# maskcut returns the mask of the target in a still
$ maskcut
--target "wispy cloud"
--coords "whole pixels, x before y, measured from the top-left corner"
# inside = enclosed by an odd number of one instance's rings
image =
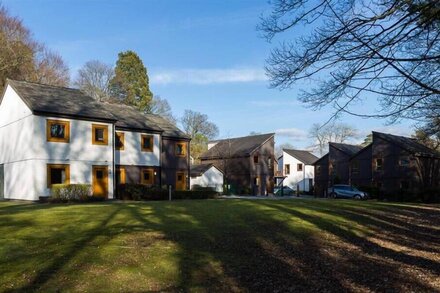
[[[275,130],[276,135],[282,137],[287,137],[291,139],[297,140],[301,140],[303,141],[307,139],[308,137],[307,132],[301,129],[295,128],[281,128],[283,129],[279,129]]]
[[[267,100],[254,100],[249,102],[249,104],[252,106],[263,107],[284,107],[297,106],[302,104],[296,100],[287,100],[281,101],[283,100],[277,100],[269,99]]]
[[[152,73],[151,79],[151,83],[154,84],[164,85],[176,83],[187,84],[198,84],[203,85],[207,84],[230,83],[241,83],[265,81],[268,80],[263,69],[249,68],[236,68],[234,69],[193,69],[167,70],[156,73]]]

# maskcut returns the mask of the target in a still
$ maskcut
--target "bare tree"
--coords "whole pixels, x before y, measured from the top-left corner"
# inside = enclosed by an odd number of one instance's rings
[[[440,116],[440,0],[373,0],[369,1],[357,0],[348,1],[330,0],[275,0],[272,13],[262,19],[259,28],[268,40],[288,31],[305,32],[293,40],[283,42],[281,46],[273,50],[267,64],[267,71],[273,87],[285,89],[300,81],[312,80],[318,86],[300,95],[300,100],[315,109],[331,104],[335,109],[333,119],[343,112],[364,117],[389,118],[391,123],[404,117],[424,121]],[[376,98],[381,106],[378,112],[369,113],[353,110],[352,106],[371,98]],[[308,25],[311,29],[302,29]]]
[[[326,152],[329,142],[343,143],[351,138],[355,138],[358,134],[356,129],[348,125],[344,124],[334,124],[323,126],[318,125],[320,124],[314,124],[310,130],[309,137],[314,140],[315,144],[311,146],[315,151],[318,151],[321,156]]]
[[[78,71],[78,75],[75,81],[75,86],[94,98],[99,101],[105,101],[110,99],[111,97],[109,85],[111,80],[114,76],[114,70],[112,66],[97,60],[90,60]]]
[[[190,110],[185,110],[184,114],[181,120],[182,125],[186,133],[193,138],[197,134],[201,134],[209,139],[213,139],[218,136],[219,131],[217,126],[214,123],[210,122],[208,116],[199,112],[194,111]]]
[[[40,45],[35,55],[35,71],[31,79],[32,81],[40,83],[53,85],[58,86],[68,86],[70,81],[70,75],[68,67],[62,58],[59,54],[50,50],[44,45]]]
[[[275,153],[277,160],[282,154],[283,156],[283,149],[294,149],[294,145],[290,143],[286,142],[288,143],[279,144],[281,145],[276,146]]]
[[[171,122],[171,123],[176,124],[177,120],[174,116],[170,105],[166,99],[159,96],[154,96],[151,105],[151,110],[150,108],[151,113],[159,115]]]

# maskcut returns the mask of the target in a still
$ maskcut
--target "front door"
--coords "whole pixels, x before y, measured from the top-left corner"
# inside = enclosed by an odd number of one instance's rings
[[[107,198],[108,194],[108,167],[106,166],[93,166],[93,195],[99,197],[103,197]]]
[[[176,177],[176,190],[186,190],[186,176],[185,172],[177,172]]]
[[[4,165],[0,165],[0,200],[4,199]]]

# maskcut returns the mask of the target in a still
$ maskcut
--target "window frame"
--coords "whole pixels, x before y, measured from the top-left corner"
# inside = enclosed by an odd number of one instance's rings
[[[92,144],[95,145],[108,145],[108,125],[102,124],[92,124]],[[103,136],[103,141],[100,141],[96,139],[96,130],[98,130],[99,129],[103,129],[104,131]]]
[[[258,155],[254,155],[253,158],[253,163],[255,164],[259,164],[259,156]]]
[[[145,185],[154,185],[154,169],[148,168],[143,168],[141,171],[141,177],[140,184]],[[148,181],[145,180],[144,177],[145,172],[148,172],[150,176],[150,180]]]
[[[46,119],[46,134],[47,142],[69,143],[70,143],[70,121],[65,120],[51,119]],[[64,136],[66,137],[62,138],[52,137],[51,134],[51,126],[55,124],[65,125],[64,132],[65,130]]]
[[[359,174],[360,172],[360,164],[359,160],[353,160],[351,164],[351,170],[352,174]]]
[[[290,164],[285,164],[284,167],[284,174],[286,175],[290,175],[291,172],[289,171],[291,171],[290,166]],[[288,173],[287,171],[288,168]]]
[[[384,159],[382,158],[375,158],[375,171],[383,171],[383,169]],[[380,160],[381,161],[380,168],[378,168],[378,160]]]
[[[68,164],[47,164],[47,188],[51,188],[54,184],[70,184],[70,165]],[[64,169],[65,173],[65,182],[63,183],[52,183],[51,180],[52,169]]]
[[[411,161],[409,156],[400,156],[399,159],[399,166],[402,167],[411,167]],[[402,164],[403,159],[404,160],[407,160],[407,164]]]
[[[141,151],[144,152],[153,152],[154,150],[154,137],[153,135],[145,134],[141,134]],[[145,139],[149,139],[150,141],[150,147],[148,148],[144,147],[144,141]]]
[[[187,153],[187,143],[185,142],[176,142],[175,145],[175,152],[174,150],[175,156],[180,157],[186,157]],[[180,155],[177,150],[178,150],[178,145],[182,145],[182,152]]]
[[[302,163],[297,163],[297,172],[302,172],[304,170],[303,165]]]
[[[115,150],[116,150],[120,151],[125,149],[125,132],[121,132],[117,131],[116,133],[115,131]],[[118,146],[117,141],[118,143],[118,140],[122,142],[122,146]]]

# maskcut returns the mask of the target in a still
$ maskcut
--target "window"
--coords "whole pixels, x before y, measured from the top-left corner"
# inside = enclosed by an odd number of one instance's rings
[[[360,164],[358,160],[354,160],[354,162],[353,160],[351,165],[352,169],[352,173],[355,174],[359,173],[360,165]]]
[[[143,169],[141,173],[141,184],[149,185],[153,185],[154,181],[154,173],[152,169]]]
[[[289,175],[290,173],[290,164],[286,164],[284,168],[284,171],[285,175]]]
[[[254,185],[259,186],[260,184],[260,178],[259,177],[255,177],[254,180]]]
[[[321,166],[317,165],[319,166],[316,166],[316,175],[319,176],[321,175]]]
[[[59,164],[48,164],[47,167],[47,186],[48,188],[52,187],[53,184],[69,184],[70,182],[70,167],[69,165]]]
[[[70,139],[70,122],[68,121],[54,120],[47,120],[46,125],[46,127],[47,141],[52,142],[56,142],[69,143]]]
[[[115,149],[118,150],[124,150],[125,146],[125,133],[121,132],[116,132],[115,135]]]
[[[121,184],[125,184],[126,182],[126,171],[124,167],[117,167],[116,170],[116,179],[117,185]]]
[[[383,169],[383,159],[381,158],[376,158],[375,163],[375,167],[376,171],[382,171]]]
[[[303,171],[303,164],[299,163],[298,165],[297,163],[297,171]]]
[[[401,181],[400,184],[400,188],[404,190],[406,190],[410,188],[410,183],[407,181]]]
[[[403,167],[409,167],[410,165],[410,160],[408,156],[402,156],[404,157],[400,157],[399,160],[399,165]]]
[[[259,163],[259,159],[258,155],[257,155],[253,157],[253,160],[255,164],[258,164]]]
[[[153,140],[153,136],[151,135],[146,135],[142,134],[141,137],[141,150],[144,152],[153,152],[153,145],[154,147]]]
[[[186,143],[176,143],[175,148],[175,155],[177,156],[184,157],[186,154]]]
[[[92,144],[97,145],[108,145],[108,125],[92,124]]]
[[[272,159],[270,156],[268,159],[268,167],[271,168],[272,166]]]

